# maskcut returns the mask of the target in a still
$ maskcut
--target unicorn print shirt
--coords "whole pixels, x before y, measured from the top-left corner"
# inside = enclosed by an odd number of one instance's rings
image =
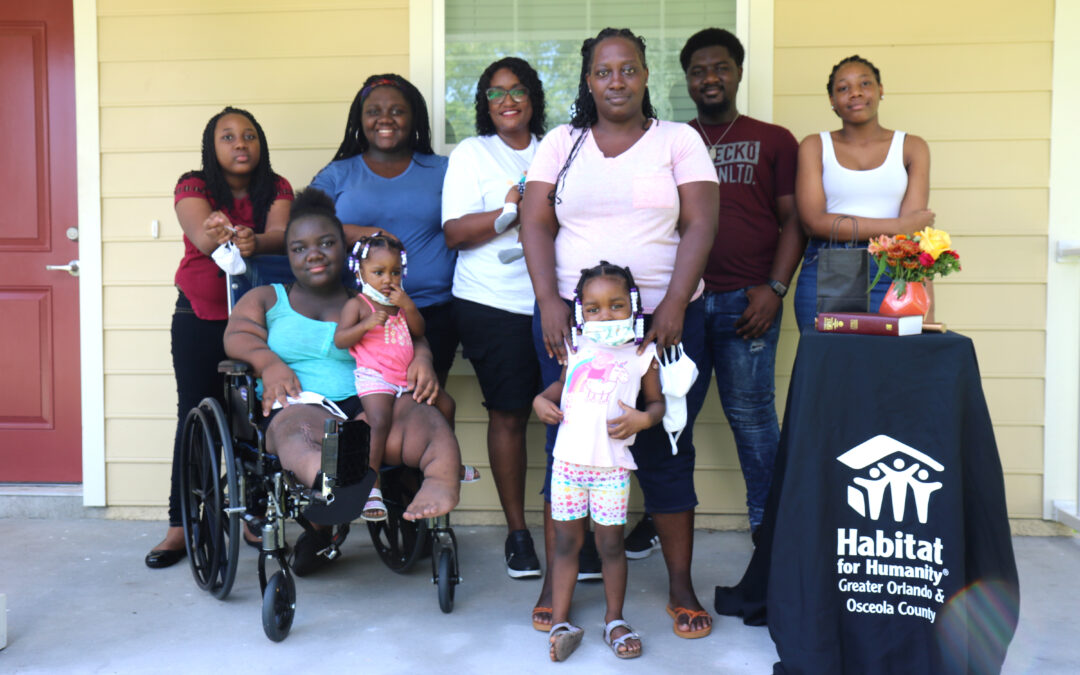
[[[636,405],[642,379],[657,354],[651,346],[641,355],[636,354],[637,345],[632,342],[616,347],[610,347],[593,342],[582,336],[577,353],[568,353],[567,371],[560,405],[563,415],[554,449],[554,457],[573,464],[601,467],[622,467],[633,471],[637,468],[629,449],[637,435],[621,440],[608,436],[608,421],[625,413],[617,402],[622,401],[632,407]]]

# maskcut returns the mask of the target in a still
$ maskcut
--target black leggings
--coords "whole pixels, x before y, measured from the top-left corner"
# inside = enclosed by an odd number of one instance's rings
[[[171,324],[171,350],[178,395],[177,424],[174,442],[168,517],[170,526],[182,526],[180,502],[180,457],[182,428],[188,412],[204,398],[212,397],[222,401],[224,382],[223,375],[217,372],[217,364],[226,358],[223,345],[223,339],[227,320],[202,320],[194,314],[189,299],[180,291]]]

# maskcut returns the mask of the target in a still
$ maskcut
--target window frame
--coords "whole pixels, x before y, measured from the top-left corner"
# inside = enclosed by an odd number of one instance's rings
[[[417,86],[428,102],[432,129],[432,143],[436,153],[447,155],[455,146],[446,144],[445,121],[446,117],[445,90],[445,0],[410,0],[409,8],[410,28],[409,62],[410,66],[410,80]],[[736,34],[746,47],[743,79],[736,100],[739,111],[764,121],[772,122],[773,76],[773,30],[774,0],[736,0]]]

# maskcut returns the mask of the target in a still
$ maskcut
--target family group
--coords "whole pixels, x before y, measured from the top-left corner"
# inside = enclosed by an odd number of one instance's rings
[[[202,140],[202,169],[184,174],[175,187],[175,209],[184,233],[185,252],[175,278],[179,293],[171,325],[180,422],[202,398],[223,392],[216,364],[227,357],[249,361],[260,378],[267,448],[306,486],[320,482],[319,432],[329,416],[362,417],[371,425],[371,466],[403,463],[421,469],[425,479],[404,517],[414,520],[448,513],[458,502],[460,485],[479,476],[463,465],[453,429],[454,403],[443,389],[458,346],[475,369],[488,415],[488,458],[508,528],[504,554],[511,578],[541,577],[541,565],[525,520],[526,425],[533,412],[547,425],[543,536],[547,572],[531,617],[533,627],[547,633],[550,658],[562,661],[580,644],[584,631],[569,620],[575,579],[602,576],[606,601],[604,640],[620,659],[642,655],[642,639],[623,618],[628,550],[639,557],[660,546],[670,581],[667,611],[679,638],[705,637],[713,623],[690,583],[695,509],[693,428],[714,373],[743,471],[752,536],[761,524],[780,434],[774,402],[774,368],[784,296],[802,264],[793,304],[800,329],[814,323],[818,251],[833,246],[861,246],[881,234],[911,233],[928,226],[929,150],[922,138],[881,127],[877,114],[884,94],[880,70],[861,56],[845,57],[827,75],[827,95],[841,127],[797,141],[787,129],[742,115],[734,102],[743,75],[744,47],[732,33],[711,27],[690,36],[679,57],[697,117],[687,122],[659,120],[650,101],[645,41],[628,29],[606,29],[583,42],[577,94],[569,123],[548,130],[543,83],[529,62],[501,57],[480,74],[475,93],[476,135],[461,141],[447,158],[433,153],[426,102],[412,83],[393,73],[369,77],[355,97],[338,152],[301,192],[271,169],[268,140],[252,114],[228,107],[208,121]],[[211,254],[230,243],[242,257],[286,253],[296,282],[254,288],[228,314],[225,285]],[[683,353],[701,372],[686,394],[682,433],[670,432],[660,371]],[[168,567],[185,556],[174,460],[169,533],[145,559],[149,567]],[[292,549],[297,575],[317,570],[331,531],[304,531]],[[624,541],[631,473],[642,490],[646,514]],[[387,517],[377,484],[364,506],[364,520]],[[343,283],[346,268],[357,276],[359,291]],[[870,297],[879,302],[889,281],[883,278]]]

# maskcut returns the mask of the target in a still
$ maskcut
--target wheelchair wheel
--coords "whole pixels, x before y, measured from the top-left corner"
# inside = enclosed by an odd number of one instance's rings
[[[262,620],[265,634],[272,641],[279,642],[283,640],[290,631],[295,612],[295,585],[291,576],[287,575],[282,571],[278,571],[269,579],[263,595],[262,614]]]
[[[451,548],[443,548],[439,555],[437,566],[437,585],[440,610],[444,613],[450,613],[453,608],[454,597],[456,582],[456,564],[454,552]]]
[[[182,520],[190,565],[197,585],[222,600],[229,594],[234,581],[239,551],[240,513],[232,510],[233,502],[242,503],[238,485],[238,468],[224,413],[216,400],[207,397],[188,413],[182,433],[180,489]]]
[[[375,549],[382,561],[395,573],[404,573],[411,569],[417,560],[430,552],[430,538],[428,534],[426,519],[415,521],[406,521],[403,516],[405,506],[415,497],[415,491],[403,485],[407,479],[411,480],[413,476],[405,475],[399,470],[385,472],[382,483],[383,498],[387,509],[387,519],[380,522],[368,522],[368,529]]]

